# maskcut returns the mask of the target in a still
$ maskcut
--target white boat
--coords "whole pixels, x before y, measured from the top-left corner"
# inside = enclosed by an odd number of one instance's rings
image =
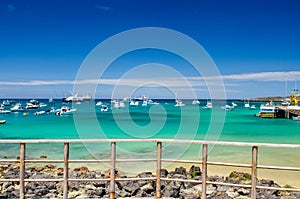
[[[148,101],[147,100],[143,100],[142,106],[147,106],[148,105]]]
[[[47,114],[51,113],[55,113],[57,110],[53,107],[51,107],[51,109],[46,111]]]
[[[155,102],[151,99],[149,99],[148,102],[149,105],[158,105],[160,103],[156,102]]]
[[[249,101],[247,102],[245,102],[244,107],[246,108],[250,108],[250,104]]]
[[[0,120],[0,124],[5,124],[6,122],[6,120]]]
[[[72,109],[66,106],[62,106],[60,109],[56,110],[55,115],[69,115],[74,114],[72,113],[76,111],[76,109]]]
[[[10,109],[12,113],[13,112],[23,112],[24,110],[24,109],[21,104],[22,103],[18,103]]]
[[[46,111],[38,111],[33,114],[35,115],[42,115],[46,113]]]
[[[26,102],[26,107],[24,108],[29,109],[38,109],[40,106],[40,102],[36,100],[33,99],[31,100],[27,103]]]
[[[119,107],[122,108],[126,107],[125,106],[125,102],[124,101],[120,101],[119,103]]]
[[[276,116],[277,111],[278,113],[278,108],[276,108],[274,104],[271,101],[270,103],[264,104],[263,103],[260,107],[260,112],[258,113],[259,117],[266,118],[275,118]]]
[[[0,114],[8,114],[12,112],[10,110],[0,109]]]
[[[117,102],[116,100],[112,103],[114,108],[120,108],[120,104],[118,100]]]
[[[293,116],[292,119],[298,121],[300,121],[300,116]]]
[[[1,104],[0,109],[0,114],[8,114],[12,112],[10,110],[6,110],[5,107],[5,105]]]
[[[3,100],[2,105],[7,106],[11,106],[11,104],[12,102],[8,100]]]
[[[251,105],[250,109],[254,109],[252,110],[256,109],[256,106],[255,105]]]
[[[134,101],[144,101],[144,100],[148,101],[149,97],[145,95],[141,96],[143,97],[135,98]]]
[[[290,102],[289,101],[285,101],[280,104],[283,106],[289,106],[290,104]]]
[[[84,95],[82,98],[83,101],[91,101],[92,99],[93,98],[89,95]]]
[[[237,107],[237,104],[234,102],[231,103],[233,107]]]
[[[78,93],[75,94],[71,93],[73,95],[63,98],[62,101],[65,102],[82,102],[85,100],[83,98],[78,96]]]
[[[186,105],[180,100],[178,99],[174,100],[176,101],[176,104],[173,106],[178,107],[182,107]]]
[[[138,106],[139,105],[139,101],[136,101],[130,100],[130,104],[128,105],[133,106]]]
[[[48,104],[42,103],[40,103],[40,108],[46,107],[47,105]]]
[[[234,110],[233,109],[233,107],[226,104],[226,105],[221,107],[223,110],[228,111]]]
[[[208,109],[212,109],[213,107],[212,102],[211,101],[207,101],[207,102],[206,106],[205,106],[201,108]]]
[[[101,106],[103,103],[100,101],[99,100],[96,104],[96,106]]]
[[[108,111],[108,107],[106,105],[102,105],[100,111],[103,112],[107,112]]]
[[[200,105],[200,101],[198,100],[193,100],[192,103],[192,105]]]

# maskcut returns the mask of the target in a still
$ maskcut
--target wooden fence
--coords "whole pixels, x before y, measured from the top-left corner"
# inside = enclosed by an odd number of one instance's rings
[[[300,189],[259,186],[257,184],[257,169],[263,169],[282,170],[300,172],[300,168],[296,167],[266,166],[258,165],[258,149],[262,147],[300,149],[300,145],[288,144],[277,144],[257,143],[235,142],[206,141],[194,140],[182,140],[160,139],[107,139],[65,140],[50,140],[0,140],[0,144],[20,144],[20,156],[19,160],[1,159],[0,162],[15,162],[20,164],[20,171],[18,179],[4,179],[0,178],[0,182],[20,182],[20,197],[21,199],[25,198],[25,182],[62,182],[63,186],[63,198],[68,199],[68,182],[78,182],[82,181],[89,182],[110,181],[110,198],[115,198],[115,181],[156,180],[156,194],[155,198],[161,198],[161,181],[177,181],[202,184],[202,197],[200,198],[206,199],[206,189],[208,184],[238,187],[251,188],[251,199],[256,199],[257,189],[263,189],[287,191],[300,192]],[[208,162],[208,145],[218,145],[240,147],[240,146],[252,148],[252,164],[225,163],[221,162]],[[224,182],[213,182],[207,180],[207,165],[229,166],[236,167],[251,168],[251,185],[226,183]],[[111,147],[110,158],[109,160],[97,160],[93,159],[69,160],[69,146],[74,143],[110,143]],[[72,179],[68,177],[69,163],[92,163],[94,162],[110,162],[110,178],[98,179]],[[176,179],[161,177],[162,162],[193,163],[202,165],[202,181],[182,179]],[[127,142],[135,143],[139,142],[148,143],[156,143],[156,159],[116,159],[117,152],[116,147],[117,143],[122,143]],[[116,162],[149,162],[152,161],[156,161],[156,177],[142,178],[116,178],[115,172],[116,166]],[[197,161],[189,160],[164,159],[162,156],[162,145],[165,143],[192,144],[202,145],[202,160]],[[26,144],[37,144],[40,143],[64,143],[64,160],[26,160]],[[64,168],[63,178],[57,179],[25,179],[25,169],[26,163],[45,163],[64,163],[63,170]]]

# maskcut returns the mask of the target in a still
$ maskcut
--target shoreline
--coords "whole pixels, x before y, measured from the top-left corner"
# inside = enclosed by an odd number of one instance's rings
[[[179,179],[170,182],[162,180],[161,185],[161,192],[163,197],[180,198],[200,198],[202,191],[202,185],[196,181],[202,181],[202,172],[200,167],[193,165],[190,167],[177,167],[173,170],[167,169],[161,169],[161,176],[165,178]],[[110,181],[103,181],[105,179],[110,179],[109,171],[95,170],[85,166],[69,169],[69,178],[74,179],[103,179],[101,181],[93,182],[69,182],[69,191],[68,198],[85,198],[89,197],[98,198],[108,198],[110,193],[109,185]],[[146,180],[145,178],[151,178],[155,177],[155,172],[145,171],[141,172],[134,176],[127,176],[116,170],[116,178],[124,179],[116,182],[115,197],[155,197],[155,180]],[[25,185],[26,190],[25,197],[30,198],[40,197],[53,198],[62,197],[62,184],[59,182],[27,182]],[[251,195],[251,188],[243,188],[218,185],[207,185],[207,198],[249,198]],[[25,179],[53,179],[57,178],[62,179],[63,175],[63,169],[54,165],[48,164],[42,167],[35,166],[31,167],[26,167],[25,172]],[[222,182],[236,184],[242,184],[251,185],[251,174],[238,171],[231,171],[229,175],[224,176],[212,175],[208,175],[208,180],[214,182]],[[18,182],[0,182],[0,197],[10,198],[19,196],[19,187]],[[257,196],[267,198],[280,198],[283,196],[291,196],[291,198],[300,198],[300,193],[282,191],[258,189]],[[19,165],[5,164],[0,163],[0,176],[5,179],[14,178],[18,178],[19,172]],[[271,187],[281,187],[274,180],[258,179],[257,185]],[[179,180],[192,180],[197,183],[184,182]],[[133,177],[138,179],[133,180],[135,181],[124,180],[125,177],[129,179]],[[139,181],[138,178],[143,178]],[[288,186],[283,187],[288,189]]]

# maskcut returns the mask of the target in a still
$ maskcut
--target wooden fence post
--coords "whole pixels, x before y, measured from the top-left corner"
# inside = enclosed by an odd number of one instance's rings
[[[256,189],[257,173],[257,166],[258,152],[258,148],[257,146],[253,146],[252,149],[252,166],[251,173],[252,177],[251,184],[251,199],[256,199]]]
[[[206,186],[207,176],[207,160],[208,146],[207,144],[203,144],[202,151],[202,197],[200,198],[205,199],[206,199],[206,192],[207,184]]]
[[[156,197],[157,199],[161,198],[161,166],[162,150],[162,142],[157,142],[157,160],[156,177]]]
[[[63,184],[63,197],[64,199],[68,199],[68,178],[69,162],[69,143],[64,143],[64,167]]]
[[[111,160],[110,177],[110,198],[113,199],[115,198],[115,171],[116,165],[115,167],[116,155],[116,142],[112,142],[111,145]]]
[[[19,173],[20,177],[20,199],[24,199],[25,197],[25,185],[24,181],[25,175],[25,159],[26,147],[25,143],[20,143],[20,175]]]

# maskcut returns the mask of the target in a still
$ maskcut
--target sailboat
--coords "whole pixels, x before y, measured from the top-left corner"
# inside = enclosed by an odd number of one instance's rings
[[[250,104],[248,99],[247,103],[246,100],[244,106],[246,108],[250,108]]]

